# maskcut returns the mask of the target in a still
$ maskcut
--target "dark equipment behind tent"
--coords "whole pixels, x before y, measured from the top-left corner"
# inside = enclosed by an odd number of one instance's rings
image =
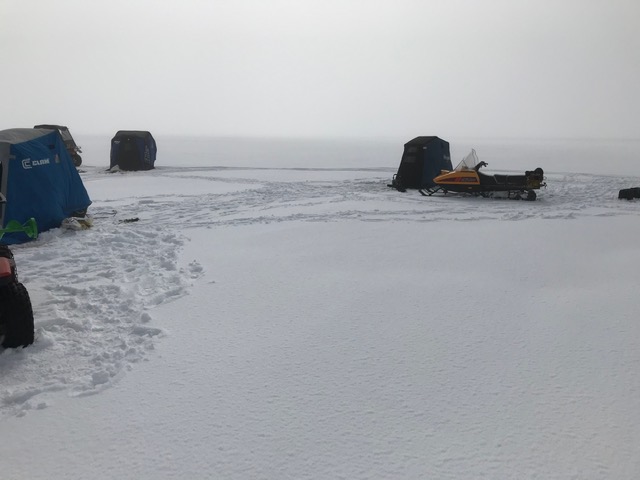
[[[436,136],[421,136],[413,139],[405,144],[401,162],[397,172],[389,186],[395,188],[401,192],[408,188],[417,189],[427,188],[435,186],[433,179],[440,174],[442,170],[452,170],[452,166],[450,156],[449,143]]]
[[[81,148],[77,145],[70,132],[68,127],[60,125],[48,124],[43,124],[34,126],[35,129],[42,129],[57,130],[60,134],[69,153],[75,166],[78,167],[82,164],[82,159],[79,153],[82,153]]]
[[[110,169],[117,166],[122,170],[149,170],[154,168],[156,158],[157,150],[156,142],[150,132],[146,131],[118,131],[111,141]]]

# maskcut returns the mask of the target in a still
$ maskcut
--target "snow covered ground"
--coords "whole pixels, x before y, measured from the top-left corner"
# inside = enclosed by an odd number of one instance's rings
[[[28,288],[34,308],[37,340],[31,348],[0,352],[0,470],[2,479],[391,479],[628,479],[640,477],[640,334],[637,266],[640,262],[640,201],[618,201],[618,189],[640,185],[639,142],[527,142],[451,141],[454,165],[473,145],[490,170],[545,169],[548,185],[534,202],[401,193],[386,187],[399,163],[403,141],[292,141],[158,138],[158,168],[149,172],[107,173],[110,138],[78,138],[85,162],[81,174],[93,202],[94,227],[86,231],[56,230],[43,233],[36,242],[13,247],[22,281]]]

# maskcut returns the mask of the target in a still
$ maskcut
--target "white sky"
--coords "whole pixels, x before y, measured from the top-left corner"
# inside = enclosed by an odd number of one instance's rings
[[[147,0],[0,0],[0,56],[2,60],[0,129],[52,123],[67,124],[73,132],[113,134],[118,129],[145,129],[157,134],[305,136],[399,136],[409,139],[415,135],[513,137],[603,137],[638,138],[640,127],[640,3],[636,0]]]

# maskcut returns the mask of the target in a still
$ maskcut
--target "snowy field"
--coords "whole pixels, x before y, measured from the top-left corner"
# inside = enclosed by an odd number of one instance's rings
[[[94,227],[86,231],[54,230],[43,233],[37,241],[13,247],[20,276],[32,297],[37,339],[31,348],[0,351],[0,479],[5,480],[103,479],[134,480],[189,479],[640,479],[640,336],[638,278],[640,259],[640,201],[618,201],[618,189],[640,185],[639,142],[450,140],[454,166],[473,146],[491,171],[545,170],[548,187],[539,191],[536,202],[401,193],[386,187],[398,166],[405,139],[358,141],[157,138],[157,169],[147,172],[107,173],[110,137],[76,137],[85,152],[81,175],[93,203]]]

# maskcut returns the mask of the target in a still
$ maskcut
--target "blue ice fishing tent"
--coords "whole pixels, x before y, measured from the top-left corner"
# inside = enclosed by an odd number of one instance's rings
[[[0,131],[0,190],[5,200],[0,206],[0,227],[5,228],[8,222],[15,221],[23,223],[34,217],[39,232],[59,227],[64,219],[85,211],[91,203],[87,191],[58,131],[49,129],[14,128]],[[21,243],[30,240],[23,232],[4,233],[0,241],[4,244]]]
[[[146,131],[126,131],[122,130],[117,132],[111,141],[110,169],[116,166],[122,170],[149,170],[154,168],[156,158],[157,150],[156,142],[150,132]]]
[[[419,136],[405,143],[400,165],[394,179],[394,183],[401,188],[409,188],[420,189],[434,186],[433,179],[440,174],[441,170],[452,170],[452,166],[450,155],[449,143],[436,136]]]

